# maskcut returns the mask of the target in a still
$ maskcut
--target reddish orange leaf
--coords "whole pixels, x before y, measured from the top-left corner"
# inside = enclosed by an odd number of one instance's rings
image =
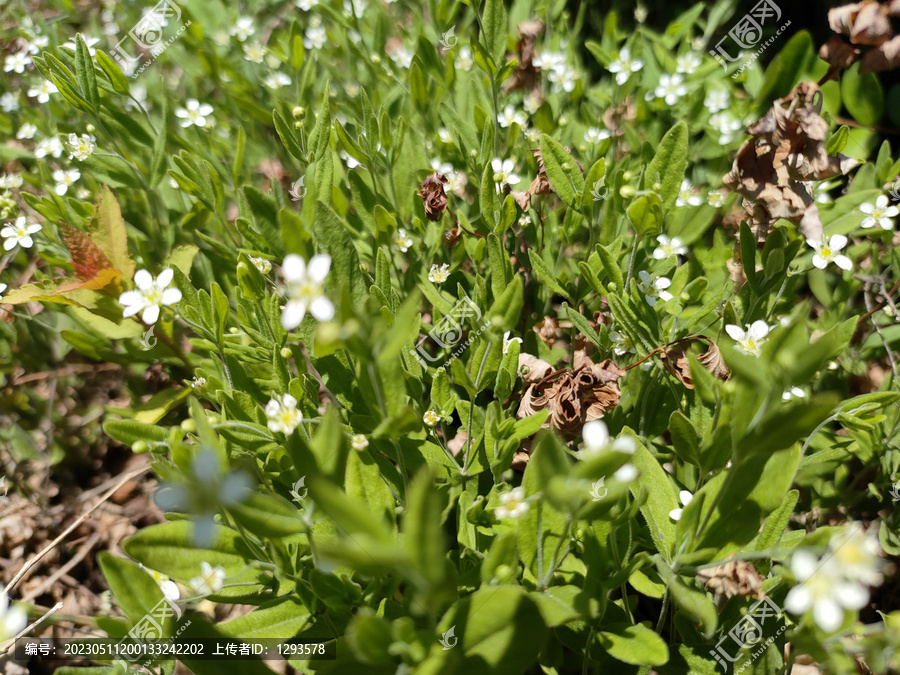
[[[79,278],[85,281],[89,281],[95,278],[101,270],[114,269],[104,252],[91,240],[89,235],[64,223],[60,223],[62,237],[65,244],[70,253],[75,271]]]

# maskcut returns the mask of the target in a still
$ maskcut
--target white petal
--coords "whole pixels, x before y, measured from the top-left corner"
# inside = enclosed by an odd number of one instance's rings
[[[843,620],[843,612],[837,603],[832,598],[819,598],[813,607],[813,616],[817,625],[827,632],[831,632],[839,628]]]
[[[492,159],[491,165],[494,172],[497,173],[501,172],[503,168],[503,161],[498,158]]]
[[[125,306],[138,305],[142,304],[142,294],[138,291],[131,290],[122,293],[119,298],[119,303]]]
[[[592,450],[597,450],[605,446],[609,441],[609,435],[607,427],[601,420],[594,420],[585,424],[582,431],[582,436],[587,447]]]
[[[766,337],[769,332],[769,326],[762,320],[756,320],[749,328],[749,333],[750,337],[757,341]]]
[[[149,324],[155,324],[159,317],[160,309],[159,305],[154,304],[147,307],[144,311],[142,315],[142,319],[144,323]]]
[[[876,206],[882,209],[888,205],[888,200],[887,196],[883,195],[879,195],[876,200]]]
[[[623,436],[615,439],[611,447],[612,450],[618,452],[631,455],[635,453],[636,449],[636,444],[633,438],[629,436]]]
[[[868,215],[872,214],[875,208],[871,203],[864,203],[859,206],[861,212]]]
[[[651,278],[648,272],[642,270],[641,272],[640,270],[638,275],[640,280],[646,285],[650,283]]]
[[[3,246],[4,250],[8,251],[14,248],[17,244],[16,240],[11,238],[7,238],[9,239],[5,239]]]
[[[795,577],[801,581],[805,581],[811,577],[816,571],[818,564],[817,558],[808,551],[802,549],[795,552],[791,558],[791,569]]]
[[[287,303],[284,308],[282,314],[282,326],[287,330],[292,330],[298,327],[303,320],[306,313],[306,303],[299,300],[294,300]]]
[[[176,288],[169,288],[164,291],[161,298],[162,304],[168,306],[178,303],[182,298],[182,294],[180,290]]]
[[[814,266],[819,269],[825,269],[827,266],[827,260],[818,253],[813,256],[812,262]]]
[[[170,268],[166,268],[160,272],[157,278],[157,283],[159,288],[165,288],[171,283],[174,276],[174,271]]]
[[[784,606],[786,610],[794,614],[803,614],[810,608],[812,599],[809,589],[802,585],[798,585],[790,590],[785,600]]]
[[[305,280],[306,274],[306,262],[298,255],[294,254],[290,254],[284,258],[282,266],[282,271],[285,278],[289,281],[301,281]]]
[[[637,476],[638,472],[635,466],[630,463],[626,463],[614,473],[614,478],[624,483],[632,482]]]
[[[848,609],[857,610],[865,606],[869,598],[869,593],[865,588],[855,583],[850,582],[837,584],[834,589],[834,596],[837,602],[842,606]]]
[[[847,244],[848,240],[846,236],[837,234],[831,237],[829,241],[829,248],[835,251],[838,251],[844,248]]]
[[[312,300],[309,308],[312,315],[319,321],[330,321],[334,315],[334,307],[330,300],[323,296],[318,296]]]
[[[691,503],[693,498],[693,494],[687,490],[683,490],[679,492],[679,499],[681,503],[685,506]]]
[[[683,508],[677,508],[669,511],[669,517],[677,522],[682,516],[683,512]]]
[[[840,268],[844,270],[850,270],[852,267],[852,262],[847,256],[841,255],[837,255],[833,260],[836,265]]]
[[[145,269],[141,269],[136,272],[134,276],[134,282],[137,287],[142,290],[148,290],[152,287],[153,281],[152,275]]]
[[[312,281],[319,283],[323,282],[327,276],[330,269],[331,259],[329,255],[325,254],[319,254],[312,257],[309,262],[307,270],[308,278]]]

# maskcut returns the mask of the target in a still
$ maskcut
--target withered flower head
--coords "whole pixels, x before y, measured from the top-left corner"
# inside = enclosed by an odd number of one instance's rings
[[[742,560],[731,560],[716,567],[703,569],[697,572],[696,578],[718,596],[725,600],[738,595],[753,597],[758,600],[764,597],[762,586],[762,578],[756,568],[749,562]]]
[[[833,67],[828,74],[837,80],[837,71],[848,68],[861,57],[860,74],[893,69],[900,65],[900,41],[894,35],[890,17],[900,16],[900,0],[892,0],[880,3],[874,0],[863,1],[832,8],[828,13],[828,19],[831,29],[838,34],[847,36],[854,47],[845,43],[838,37],[831,38],[820,50],[819,56]]]
[[[440,220],[448,202],[443,186],[449,182],[445,175],[435,172],[426,177],[422,183],[417,195],[423,199],[425,214],[428,219],[434,221]]]
[[[817,85],[803,81],[785,98],[776,100],[767,115],[747,130],[751,137],[742,145],[735,158],[732,170],[723,178],[725,185],[744,196],[743,207],[748,212],[750,222],[764,238],[769,226],[780,218],[795,222],[806,239],[821,240],[823,235],[818,209],[811,195],[809,181],[831,178],[850,170],[858,163],[842,155],[829,156],[825,148],[828,125],[820,115],[822,97]]]
[[[443,236],[444,243],[448,248],[452,248],[458,244],[461,238],[461,231],[459,227],[454,227],[445,232]]]
[[[685,339],[677,341],[664,350],[661,356],[666,369],[688,389],[694,389],[687,353],[694,340]],[[717,346],[713,341],[701,336],[705,340],[709,343],[708,351],[696,355],[697,361],[716,378],[723,380],[728,380],[731,374],[723,359]]]

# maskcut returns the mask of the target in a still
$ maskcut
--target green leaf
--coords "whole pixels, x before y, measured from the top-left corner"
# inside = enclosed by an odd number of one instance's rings
[[[273,120],[276,131],[285,147],[292,156],[303,161],[307,161],[307,157],[305,156],[292,128],[277,110],[273,110]]]
[[[329,282],[344,284],[349,291],[354,306],[361,307],[367,295],[367,288],[361,271],[358,255],[354,244],[342,220],[331,207],[319,201],[317,205],[315,222],[313,232],[320,247],[329,253],[332,259],[332,268],[329,275]]]
[[[636,438],[637,448],[631,460],[640,473],[639,478],[628,485],[635,497],[646,491],[647,498],[640,510],[648,525],[652,535],[654,544],[667,562],[671,559],[675,538],[675,524],[669,516],[669,512],[680,506],[675,488],[655,457]]]
[[[482,588],[458,601],[441,620],[437,632],[444,633],[455,627],[458,644],[455,649],[443,650],[440,655],[448,665],[447,669],[433,672],[489,672],[493,675],[520,675],[532,665],[543,645],[547,630],[537,605],[521,586],[506,585],[494,588]]]
[[[263,605],[249,613],[218,625],[219,630],[225,635],[246,640],[273,638],[289,639],[295,636],[314,622],[310,613],[297,598],[288,597],[277,600],[270,604]]]
[[[577,311],[567,305],[567,303],[563,303],[563,308],[566,317],[570,319],[581,334],[588,338],[600,349],[604,349],[604,345],[601,342],[599,336],[596,331],[587,319]]]
[[[149,613],[163,598],[163,593],[158,585],[149,574],[142,570],[135,564],[123,558],[115,556],[107,551],[103,551],[98,554],[97,559],[108,585],[119,605],[131,622],[136,622]]]
[[[672,438],[675,453],[684,461],[699,466],[700,462],[700,452],[698,436],[689,418],[680,411],[674,411],[669,418],[669,431]]]
[[[582,211],[589,216],[594,202],[594,197],[595,191],[602,195],[605,186],[606,170],[605,163],[605,159],[601,158],[594,163],[586,174],[582,196]]]
[[[92,59],[88,48],[84,40],[83,34],[76,34],[76,72],[80,88],[86,99],[95,111],[99,111],[100,103],[95,73]]]
[[[529,248],[528,252],[532,267],[536,275],[541,282],[554,293],[561,295],[567,298],[570,296],[556,278],[555,274],[549,269],[543,260],[533,248]]]
[[[412,564],[424,580],[433,585],[439,584],[447,574],[447,564],[444,556],[445,546],[441,520],[441,516],[446,504],[445,493],[435,489],[434,476],[431,469],[424,469],[417,474],[410,487],[404,513],[403,527],[405,547]]]
[[[269,538],[280,538],[300,533],[305,530],[305,525],[298,512],[297,508],[279,496],[257,492],[252,492],[250,496],[239,504],[228,509],[234,518],[249,531],[255,534]]]
[[[118,66],[106,53],[99,49],[96,49],[95,53],[98,64],[106,75],[115,91],[120,94],[129,95],[129,88],[128,81],[124,74]]]
[[[879,123],[884,111],[884,95],[879,79],[875,73],[868,73],[861,75],[859,71],[859,64],[855,64],[844,72],[841,81],[841,98],[851,115],[861,124],[865,126],[871,126]]]
[[[583,589],[576,585],[552,586],[541,593],[533,591],[528,596],[536,602],[546,625],[550,627],[560,626],[582,617],[587,613],[587,602],[585,598]]]
[[[185,521],[174,521],[144,528],[123,542],[122,547],[128,555],[151,569],[161,572],[180,581],[185,582],[198,575],[202,561],[221,566],[230,577],[245,570],[252,556],[238,533],[217,525],[213,532],[212,544],[202,547],[198,546],[192,537],[192,523]]]
[[[307,148],[308,150],[308,161],[314,161],[319,159],[325,152],[328,147],[331,129],[330,97],[329,86],[327,82],[326,84],[321,106],[319,110],[313,130],[310,134]]]
[[[688,133],[687,125],[681,120],[667,132],[660,143],[656,153],[647,168],[644,177],[644,188],[658,193],[661,199],[662,209],[667,212],[674,205],[681,187],[687,165]]]
[[[498,226],[500,219],[500,214],[501,206],[497,192],[497,185],[493,179],[494,173],[491,164],[487,163],[483,172],[480,191],[481,211],[487,222],[492,229]]]
[[[418,110],[424,112],[429,105],[430,99],[424,76],[418,62],[414,59],[410,66],[409,73],[409,82],[411,95],[413,103]]]
[[[493,233],[489,233],[487,239],[487,244],[489,260],[491,272],[491,288],[494,299],[499,298],[505,290],[509,281],[508,271],[509,265],[507,254],[503,247],[500,237]]]
[[[145,441],[164,442],[166,438],[166,432],[164,428],[156,425],[147,424],[132,420],[111,420],[103,423],[103,429],[106,434],[112,438],[126,445],[132,446],[139,441]]]
[[[846,125],[842,125],[828,140],[826,144],[826,155],[834,156],[843,151],[847,144],[849,137],[849,129]]]
[[[757,110],[761,112],[769,108],[774,99],[785,97],[802,78],[810,60],[815,59],[815,52],[814,45],[811,35],[805,30],[801,30],[793,36],[774,57],[767,67],[762,85],[755,98]]]
[[[653,192],[641,196],[634,200],[627,210],[627,214],[637,234],[642,237],[657,234],[661,229],[663,220],[662,207],[659,196]]]
[[[799,490],[790,490],[785,496],[781,504],[767,519],[762,531],[757,539],[756,546],[756,550],[761,551],[768,549],[778,544],[784,534],[789,522],[794,509],[799,499]]]
[[[582,173],[575,160],[565,148],[546,134],[541,135],[541,151],[547,177],[552,187],[559,197],[570,207],[574,209],[579,209],[581,195],[584,191],[584,179]]]
[[[718,612],[716,606],[706,593],[691,588],[683,581],[681,577],[673,572],[665,562],[657,558],[656,567],[667,586],[670,594],[675,604],[685,611],[692,620],[699,623],[703,630],[703,634],[706,639],[711,638],[715,632],[718,622]]]
[[[669,648],[659,635],[643,624],[631,625],[619,624],[621,625],[609,626],[607,630],[598,632],[596,638],[600,645],[612,656],[618,660],[629,664],[642,666],[646,665],[657,666],[667,663],[669,659]]]
[[[487,51],[493,59],[495,64],[501,64],[506,50],[508,30],[508,19],[505,5],[503,0],[485,0],[482,20],[484,27],[483,41]]]

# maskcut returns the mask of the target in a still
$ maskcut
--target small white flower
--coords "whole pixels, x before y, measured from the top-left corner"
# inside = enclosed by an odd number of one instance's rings
[[[394,64],[399,68],[406,70],[410,68],[412,61],[413,53],[404,46],[401,46],[390,53],[389,56]]]
[[[629,48],[625,47],[620,50],[617,58],[610,63],[609,67],[609,71],[616,74],[616,81],[619,86],[624,85],[633,73],[641,70],[643,66],[643,62],[639,59],[632,59]]]
[[[688,179],[683,179],[681,187],[676,200],[676,206],[682,207],[688,205],[693,206],[697,206],[703,203],[703,199],[700,195],[693,192],[693,187]]]
[[[287,435],[291,435],[297,427],[302,423],[303,419],[302,412],[297,409],[297,400],[289,394],[284,394],[280,400],[272,398],[266,406],[265,411],[267,419],[267,425],[270,431],[277,433],[281,432]]]
[[[4,238],[3,248],[7,251],[11,250],[17,245],[23,248],[31,248],[34,242],[31,236],[42,229],[40,225],[36,224],[29,224],[24,216],[18,217],[13,225],[8,225],[0,229],[0,238]]]
[[[714,190],[710,191],[707,197],[707,203],[711,206],[715,208],[719,208],[724,205],[727,195],[726,190]]]
[[[495,514],[498,519],[516,519],[526,514],[529,508],[529,504],[525,500],[524,487],[517,487],[501,494],[499,498],[500,504],[495,510]]]
[[[201,564],[201,575],[190,579],[190,586],[200,595],[205,596],[215,593],[220,590],[223,586],[226,575],[224,569],[218,565],[214,567],[204,560]]]
[[[527,119],[522,111],[518,111],[511,105],[507,105],[504,109],[498,116],[498,122],[501,127],[506,128],[511,127],[514,123],[521,127],[525,127],[527,123]]]
[[[9,599],[5,591],[0,591],[0,644],[11,639],[19,634],[27,626],[27,613],[24,608],[18,605],[10,607]]]
[[[265,49],[260,42],[257,41],[252,43],[244,45],[242,48],[244,53],[244,58],[249,61],[260,64],[263,63],[266,54]]]
[[[27,95],[31,98],[37,98],[39,103],[44,103],[48,102],[51,94],[59,92],[58,91],[57,87],[52,83],[44,79],[39,86],[31,88],[27,91]]]
[[[191,383],[191,388],[195,390],[200,390],[204,389],[207,385],[207,381],[204,377],[200,376],[193,376]]]
[[[32,55],[37,54],[43,49],[45,49],[49,44],[49,37],[45,35],[35,35],[26,46],[26,50]]]
[[[749,355],[759,356],[761,352],[761,347],[765,340],[771,329],[764,320],[757,320],[752,324],[747,326],[746,332],[738,326],[733,324],[729,324],[725,326],[726,333],[738,344],[737,349]]]
[[[566,65],[561,68],[557,68],[550,71],[548,78],[552,85],[554,91],[564,91],[570,94],[574,89],[579,77],[576,70]],[[560,126],[564,125],[562,118],[560,118]]]
[[[711,115],[709,119],[711,126],[719,132],[719,143],[722,145],[727,145],[736,139],[745,127],[744,123],[730,112],[720,112]]]
[[[296,6],[303,11],[308,12],[314,7],[319,5],[318,0],[297,0]]]
[[[518,219],[517,223],[520,228],[525,228],[532,224],[532,221],[528,213],[523,213]]]
[[[453,142],[453,137],[449,130],[443,127],[438,129],[438,137],[441,142],[445,144],[449,144]]]
[[[245,42],[249,37],[255,33],[254,23],[252,17],[243,16],[238,18],[235,24],[229,32],[231,36],[235,37],[239,42]]]
[[[162,591],[165,597],[171,601],[174,602],[180,599],[180,591],[177,584],[171,580],[168,576],[160,572],[148,568],[141,564],[140,567],[155,581]]]
[[[540,107],[543,101],[541,95],[536,91],[531,91],[525,98],[523,102],[523,109],[530,115],[534,115]]]
[[[364,434],[356,434],[351,437],[351,445],[352,449],[361,452],[367,449],[369,445],[369,441]]]
[[[74,168],[67,170],[55,170],[52,175],[54,180],[56,183],[55,190],[56,194],[61,196],[66,194],[69,187],[73,185],[80,177],[81,175],[79,170]]]
[[[23,73],[25,68],[32,63],[32,61],[26,48],[26,50],[6,56],[5,60],[4,71],[7,72]]]
[[[635,8],[634,12],[634,16],[636,23],[643,24],[646,20],[648,16],[649,12],[646,6],[642,4],[638,3]]]
[[[428,427],[432,428],[438,424],[441,420],[441,416],[434,410],[427,410],[423,415],[423,423]]]
[[[509,159],[503,160],[496,158],[492,160],[491,165],[494,172],[494,181],[497,185],[497,190],[500,191],[507,185],[514,185],[520,182],[519,176],[514,173],[515,167],[513,160]]]
[[[14,112],[19,110],[19,96],[18,92],[5,92],[0,98],[0,108],[5,112]]]
[[[672,294],[665,290],[671,285],[671,280],[665,277],[651,277],[649,273],[645,271],[639,271],[639,277],[638,288],[640,292],[644,294],[647,302],[652,307],[656,304],[657,300],[661,299],[665,302],[673,298]]]
[[[804,614],[811,609],[815,623],[825,631],[830,632],[837,630],[844,620],[844,610],[857,610],[865,606],[869,596],[868,590],[854,579],[845,576],[833,559],[820,560],[809,551],[801,549],[795,552],[791,559],[791,570],[799,583],[790,590],[785,600],[784,609],[794,614]]]
[[[52,137],[39,142],[34,151],[35,157],[42,158],[49,155],[55,158],[59,158],[64,150],[62,142],[56,137]]]
[[[609,332],[609,337],[613,344],[613,351],[617,356],[621,356],[627,353],[634,351],[634,345],[629,337],[617,331],[614,330]]]
[[[269,76],[264,81],[264,85],[271,89],[277,89],[291,84],[292,80],[288,75],[280,72],[276,72]]]
[[[358,19],[362,18],[365,10],[369,4],[364,0],[344,0],[343,7],[345,16],[348,17],[354,16]]]
[[[793,398],[805,398],[806,392],[801,388],[797,387],[793,387],[786,391],[782,395],[782,399],[786,401],[790,400]]]
[[[681,490],[679,493],[679,500],[685,508],[692,500],[694,495],[690,492],[686,490]],[[683,514],[684,508],[677,508],[669,511],[669,516],[672,520],[679,521]]]
[[[310,50],[321,50],[327,41],[327,33],[325,27],[311,21],[304,34],[304,46]]]
[[[664,74],[660,76],[659,83],[654,91],[654,95],[658,98],[663,98],[667,105],[671,106],[676,104],[680,98],[687,94],[687,89],[683,82],[683,76],[678,73],[673,74]]]
[[[76,159],[80,161],[86,160],[95,150],[95,139],[92,135],[84,134],[79,135],[71,133],[68,138],[68,143],[70,150],[70,159]]]
[[[540,143],[541,131],[535,128],[530,128],[525,130],[525,136],[527,140],[531,143]]]
[[[209,104],[205,103],[201,104],[197,99],[189,99],[186,104],[186,108],[180,108],[176,110],[175,115],[183,120],[179,124],[184,128],[195,126],[203,128],[207,126],[207,116],[211,115],[213,111],[213,107]]]
[[[408,235],[404,228],[399,228],[394,239],[394,243],[400,251],[405,253],[413,244],[412,239]]]
[[[17,130],[16,138],[21,140],[32,139],[38,131],[37,127],[33,124],[27,122],[22,124],[18,131]]]
[[[837,234],[832,236],[828,239],[824,241],[815,241],[807,238],[807,244],[814,249],[815,253],[813,257],[813,262],[814,266],[820,269],[825,269],[828,263],[832,262],[841,269],[849,271],[852,267],[852,262],[847,256],[838,253],[847,246],[848,240],[846,236]]]
[[[430,269],[428,276],[429,281],[437,284],[445,282],[449,276],[449,265],[445,263],[441,265],[433,264]]]
[[[265,275],[271,272],[272,266],[270,261],[264,258],[251,256],[248,256],[252,264],[259,270],[261,274]]]
[[[847,578],[855,580],[872,587],[880,585],[884,579],[882,572],[885,562],[880,556],[881,549],[877,536],[868,534],[860,523],[852,523],[846,528],[832,537],[829,543],[829,549],[832,554],[831,560],[842,574]]]
[[[603,140],[610,138],[611,135],[609,131],[605,129],[599,129],[595,127],[591,127],[584,133],[584,141],[590,144],[595,144],[600,142]]]
[[[670,238],[663,234],[656,237],[660,245],[652,253],[653,258],[659,260],[670,258],[674,256],[683,255],[687,255],[687,248],[683,245],[681,240],[677,237]]]
[[[455,65],[458,68],[464,71],[470,71],[474,63],[471,51],[469,47],[463,46],[459,50],[456,56]]]
[[[22,176],[18,173],[5,174],[0,175],[0,189],[7,190],[16,189],[22,186],[23,182]]]
[[[324,294],[322,287],[330,269],[331,259],[328,254],[319,254],[312,257],[308,264],[298,255],[290,254],[284,258],[282,269],[286,284],[286,294],[288,301],[282,311],[282,326],[289,331],[298,327],[304,319],[307,309],[317,321],[330,321],[334,315],[334,305]]]
[[[515,337],[510,338],[511,331],[506,331],[503,336],[502,353],[506,355],[513,342],[518,342],[520,346],[524,343],[522,339],[523,338]]]
[[[689,52],[680,56],[676,57],[676,72],[678,73],[689,74],[696,70],[702,63],[700,57],[693,52]]]
[[[730,92],[726,89],[710,89],[707,93],[704,101],[704,105],[711,114],[719,112],[728,108],[730,104]]]
[[[155,280],[147,269],[138,270],[134,276],[135,290],[126,291],[120,295],[119,302],[124,308],[123,317],[127,318],[141,312],[141,319],[146,324],[155,324],[159,317],[161,305],[170,306],[179,302],[182,297],[181,291],[176,288],[167,288],[171,283],[175,275],[171,268],[165,268]]]
[[[884,195],[880,195],[876,200],[875,206],[867,202],[860,205],[860,211],[867,216],[860,225],[864,228],[870,228],[876,225],[885,230],[891,230],[893,226],[892,218],[900,214],[900,210],[897,206],[889,205],[888,197]]]
[[[100,42],[99,38],[90,37],[86,36],[82,36],[83,39],[91,57],[94,57],[96,53],[94,46]],[[73,39],[61,45],[75,51],[76,49],[76,43]]]

